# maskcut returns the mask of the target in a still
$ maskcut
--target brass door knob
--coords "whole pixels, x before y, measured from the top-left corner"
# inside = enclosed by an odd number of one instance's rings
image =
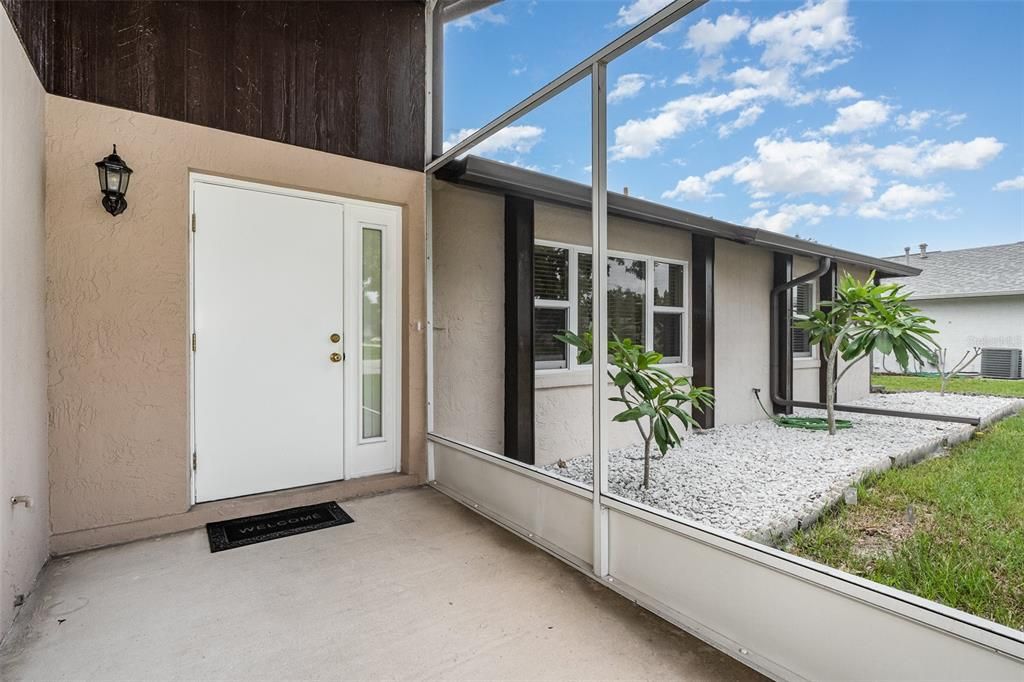
[[[329,357],[331,361],[331,362],[338,363],[342,361],[343,357],[340,353],[334,352],[336,353],[332,353]]]

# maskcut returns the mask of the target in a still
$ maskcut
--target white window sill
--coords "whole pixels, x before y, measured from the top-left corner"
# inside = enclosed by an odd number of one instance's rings
[[[539,370],[535,372],[535,390],[540,390],[564,387],[590,385],[592,384],[592,368],[588,366],[572,370]],[[693,376],[692,366],[677,363],[659,365],[675,376],[689,377]]]
[[[793,360],[793,365],[794,369],[803,369],[816,368],[820,367],[820,363],[818,357],[795,357]]]

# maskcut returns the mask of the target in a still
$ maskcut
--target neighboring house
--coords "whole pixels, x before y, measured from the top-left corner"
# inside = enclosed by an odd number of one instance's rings
[[[926,315],[934,319],[939,333],[935,338],[940,347],[948,349],[947,364],[956,363],[974,347],[1024,349],[1024,241],[1014,243],[947,251],[927,251],[927,244],[921,244],[917,253],[911,254],[909,247],[903,256],[892,257],[887,260],[921,269],[921,274],[912,278],[896,277],[885,281],[903,284],[911,294],[910,301]],[[900,371],[893,358],[882,358],[876,355],[874,362],[875,370]],[[981,372],[980,356],[963,371]],[[919,369],[927,371],[936,369],[928,367]]]

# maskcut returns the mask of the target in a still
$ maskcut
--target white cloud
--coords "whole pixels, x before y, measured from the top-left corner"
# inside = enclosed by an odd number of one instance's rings
[[[704,200],[718,195],[713,194],[713,184],[704,178],[697,176],[691,176],[679,181],[673,190],[664,191],[661,196],[664,199],[669,199]]]
[[[776,139],[761,137],[754,143],[758,154],[757,159],[748,159],[741,163],[733,174],[734,181],[745,184],[753,196],[762,198],[771,194],[798,194],[841,195],[850,199],[862,201],[871,198],[878,181],[871,173],[869,164],[862,159],[844,153],[842,148],[835,147],[827,141],[794,141],[788,138]]]
[[[813,76],[822,74],[830,71],[851,61],[851,58],[846,57],[844,58],[835,58],[828,62],[816,63],[812,63],[805,68],[802,73],[805,76]]]
[[[770,213],[768,209],[762,209],[753,215],[747,218],[747,224],[755,228],[776,232],[784,232],[797,223],[801,222],[813,225],[818,224],[823,218],[834,214],[830,206],[810,203],[802,204],[785,204],[779,207],[775,213]]]
[[[1024,175],[1020,175],[1014,178],[1001,181],[996,184],[993,188],[994,191],[1003,191],[1024,190]]]
[[[888,218],[909,219],[919,214],[919,208],[944,200],[952,195],[943,185],[927,186],[913,186],[902,183],[898,183],[889,187],[876,201],[868,202],[860,206],[857,211],[858,215],[865,218]]]
[[[758,105],[753,105],[742,110],[734,121],[720,125],[718,129],[718,134],[721,139],[727,137],[737,130],[748,127],[756,122],[765,109]]]
[[[840,101],[846,99],[856,99],[861,97],[862,93],[849,86],[843,86],[841,87],[829,90],[824,95],[824,99],[829,102]]]
[[[642,21],[667,5],[670,0],[635,0],[631,4],[619,7],[616,25],[624,27],[630,27]]]
[[[655,38],[650,38],[641,44],[646,48],[655,50],[660,51],[668,50],[668,46],[661,42]]]
[[[957,141],[939,145],[930,140],[912,146],[896,144],[880,148],[867,148],[866,151],[871,155],[872,163],[882,170],[896,174],[917,177],[940,170],[975,170],[982,167],[997,156],[1005,146],[994,137],[979,137],[967,142]]]
[[[821,132],[827,135],[855,132],[875,127],[883,123],[888,119],[891,107],[884,103],[874,100],[862,100],[848,106],[837,109],[837,118],[833,123],[822,128]]]
[[[503,25],[507,23],[507,17],[495,11],[491,8],[486,8],[475,12],[471,13],[452,21],[446,25],[461,29],[474,30],[485,24],[499,25]]]
[[[796,10],[780,13],[769,19],[757,21],[749,31],[748,38],[751,44],[764,46],[761,62],[769,66],[780,65],[810,64],[838,52],[842,52],[852,47],[854,40],[851,31],[851,22],[847,14],[847,0],[824,0],[817,3],[809,1]],[[826,65],[826,70],[839,64]]]
[[[689,95],[668,102],[653,116],[641,119],[631,119],[615,128],[615,142],[611,149],[613,160],[632,158],[646,158],[661,148],[662,143],[677,136],[690,129],[705,124],[710,117],[724,115],[740,109],[746,109],[767,100],[793,101],[800,95],[789,83],[789,73],[784,69],[763,70],[744,66],[727,77],[739,87],[724,93],[707,92]]]
[[[763,93],[755,88],[743,88],[719,95],[707,93],[691,95],[667,102],[655,116],[644,119],[632,119],[615,128],[615,143],[612,148],[612,158],[618,160],[628,158],[646,158],[659,149],[663,141],[673,138],[693,127],[704,123],[709,116],[727,113],[743,107],[762,97]]]
[[[945,121],[948,129],[951,129],[963,123],[967,119],[967,115],[963,113],[950,113],[945,115]]]
[[[923,110],[913,110],[908,114],[901,114],[897,116],[896,121],[897,126],[903,129],[915,131],[920,129],[933,115],[933,111]]]
[[[608,101],[612,103],[631,98],[636,96],[645,86],[650,80],[650,76],[646,74],[634,73],[620,75],[617,79],[614,87],[608,96]]]
[[[538,143],[545,132],[544,128],[530,125],[513,125],[500,130],[496,133],[471,149],[469,153],[482,154],[480,155],[505,151],[521,154],[527,153]],[[444,142],[443,147],[446,151],[462,140],[476,132],[476,128],[468,128],[449,135]]]
[[[744,33],[750,26],[750,19],[733,12],[733,14],[721,14],[714,22],[705,18],[690,26],[687,33],[686,47],[707,55],[717,54],[731,42]]]

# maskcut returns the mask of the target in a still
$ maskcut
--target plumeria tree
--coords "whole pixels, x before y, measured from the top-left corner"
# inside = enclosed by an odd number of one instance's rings
[[[945,395],[949,380],[961,372],[973,363],[982,353],[981,347],[974,347],[966,351],[959,361],[951,365],[948,362],[948,349],[943,347],[936,346],[935,353],[936,361],[935,363],[940,376],[940,395]]]
[[[827,365],[826,384],[829,388],[826,398],[828,429],[830,436],[835,434],[835,395],[839,382],[852,367],[876,350],[884,355],[894,355],[900,366],[905,370],[911,357],[923,363],[935,361],[933,334],[937,334],[933,320],[920,314],[919,310],[908,303],[902,285],[892,283],[874,284],[875,272],[862,283],[849,274],[845,274],[838,284],[834,300],[821,302],[820,307],[806,316],[800,316],[794,326],[809,331],[810,343],[820,346]],[[836,370],[840,356],[846,364],[838,376]]]
[[[669,448],[680,445],[683,439],[680,433],[699,424],[683,408],[688,404],[694,409],[700,411],[713,404],[712,390],[707,387],[694,387],[688,378],[674,376],[659,365],[664,355],[646,350],[628,339],[622,340],[615,337],[608,343],[608,375],[619,392],[609,400],[623,404],[624,409],[612,418],[618,422],[634,422],[644,442],[644,469],[642,486],[649,488],[652,445],[656,445],[663,458]],[[587,363],[594,359],[592,333],[586,332],[581,336],[568,331],[564,331],[555,338],[577,349],[579,363]],[[677,428],[673,421],[677,421],[681,428]]]

